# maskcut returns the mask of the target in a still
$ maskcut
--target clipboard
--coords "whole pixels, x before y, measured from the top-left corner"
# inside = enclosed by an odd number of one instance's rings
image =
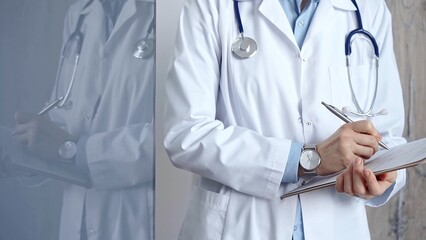
[[[10,166],[18,170],[22,170],[41,175],[57,180],[88,188],[92,186],[90,178],[87,172],[77,167],[75,164],[66,162],[56,161],[46,161],[35,156],[30,152],[11,135],[14,130],[0,126],[0,145],[1,151],[0,162],[7,154],[10,161]]]
[[[388,172],[407,168],[426,163],[426,138],[425,138],[394,147],[389,150],[381,150],[374,154],[370,159],[365,162],[365,166],[371,170],[377,175]],[[343,171],[331,175],[323,176],[318,176],[310,180],[301,186],[284,194],[279,198],[283,199],[292,196],[297,195],[335,185],[337,176]]]

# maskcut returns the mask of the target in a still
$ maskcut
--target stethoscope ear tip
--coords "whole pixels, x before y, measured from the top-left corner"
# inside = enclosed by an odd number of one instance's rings
[[[345,114],[347,114],[351,113],[351,109],[350,111],[349,107],[346,106],[342,108],[342,112]]]

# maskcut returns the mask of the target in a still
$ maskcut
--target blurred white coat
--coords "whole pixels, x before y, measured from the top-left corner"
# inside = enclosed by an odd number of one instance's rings
[[[153,128],[154,98],[154,58],[138,59],[132,55],[137,48],[138,41],[145,37],[154,15],[154,0],[127,0],[109,37],[106,31],[106,18],[100,1],[96,0],[88,7],[84,8],[88,0],[80,0],[71,6],[65,20],[64,31],[64,43],[74,31],[80,14],[86,14],[81,30],[84,36],[81,54],[74,85],[67,108],[52,110],[49,117],[78,139],[77,163],[88,171],[94,186],[88,189],[73,185],[65,186],[61,219],[60,239],[79,240],[82,222],[88,233],[88,239],[118,239],[152,239],[153,223]],[[52,98],[64,95],[69,85],[74,57],[65,61],[62,75],[66,75],[59,83],[57,94],[54,89]]]

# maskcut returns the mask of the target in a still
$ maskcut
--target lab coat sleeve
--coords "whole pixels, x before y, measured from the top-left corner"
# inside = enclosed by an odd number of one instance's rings
[[[221,121],[216,118],[216,102],[220,98],[221,58],[221,40],[219,34],[219,21],[223,20],[220,16],[218,5],[223,1],[187,0],[185,4],[181,15],[173,61],[166,82],[165,137],[164,144],[172,162],[175,166],[192,172],[223,184],[240,192],[269,199],[275,197],[283,176],[291,145],[291,140],[273,138],[263,136],[257,132],[238,126],[227,126]]]
[[[144,124],[136,124],[110,131],[94,134],[88,137],[85,147],[85,153],[80,156],[84,159],[76,160],[82,162],[86,161],[94,187],[98,189],[117,189],[130,187],[153,181],[154,167],[154,159],[153,154],[154,148],[153,123],[146,123]]]
[[[404,107],[400,80],[394,52],[393,48],[392,25],[391,15],[384,1],[371,1],[379,5],[377,8],[369,8],[367,14],[373,19],[371,29],[375,36],[379,46],[380,52],[380,56],[379,89],[377,98],[378,106],[387,106],[388,115],[381,117],[377,117],[372,119],[374,126],[386,126],[386,129],[378,129],[383,137],[383,141],[390,147],[406,143],[406,140],[402,137],[404,126]],[[366,205],[377,207],[383,205],[405,185],[406,177],[406,170],[398,170],[398,176],[396,182],[382,195],[366,202]],[[371,9],[378,9],[375,13]]]

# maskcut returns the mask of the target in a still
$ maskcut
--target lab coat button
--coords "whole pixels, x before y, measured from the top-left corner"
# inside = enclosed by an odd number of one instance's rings
[[[106,50],[103,55],[104,58],[108,58],[109,54]]]
[[[299,21],[298,24],[299,27],[301,27],[305,24],[304,23],[303,21]]]
[[[95,234],[95,230],[90,230],[89,233],[90,236],[94,236]]]
[[[307,61],[307,59],[306,58],[302,58],[302,60],[305,64]]]
[[[311,123],[313,122],[309,121],[308,120],[307,125],[311,126],[313,124]]]
[[[297,231],[297,226],[294,226],[294,231]]]
[[[88,113],[85,118],[87,119],[85,120],[90,120],[90,115]]]

